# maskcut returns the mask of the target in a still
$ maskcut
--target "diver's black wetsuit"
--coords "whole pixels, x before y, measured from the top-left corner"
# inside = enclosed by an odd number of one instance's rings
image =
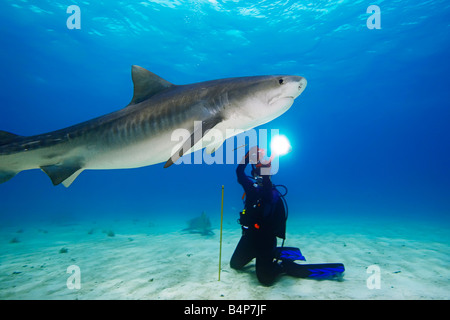
[[[242,236],[233,254],[230,262],[230,266],[235,269],[241,269],[254,258],[256,258],[256,274],[259,281],[264,285],[271,286],[279,274],[284,273],[291,276],[302,278],[312,278],[321,279],[337,277],[341,277],[345,269],[343,263],[311,264],[298,264],[288,257],[280,258],[279,250],[277,250],[277,237],[285,239],[286,223],[285,207],[278,191],[273,187],[269,176],[263,176],[263,180],[262,187],[254,183],[254,181],[247,177],[244,172],[247,165],[247,159],[245,163],[239,165],[236,171],[239,183],[243,186],[246,194],[245,208],[240,216],[240,220],[242,227]],[[278,259],[282,261],[279,265],[277,262]]]
[[[279,196],[278,192],[274,189],[270,180],[269,176],[263,176],[263,180],[262,187],[255,185],[253,180],[246,176],[245,171],[247,163],[239,164],[236,170],[238,181],[242,186],[246,194],[245,209],[245,214],[248,218],[247,225],[244,226],[241,214],[242,236],[232,256],[230,263],[231,268],[237,269],[241,269],[254,258],[256,258],[256,274],[259,281],[264,285],[272,285],[277,275],[281,273],[281,267],[274,262],[274,254],[277,243],[276,236],[284,239],[285,233],[285,211],[283,203]]]

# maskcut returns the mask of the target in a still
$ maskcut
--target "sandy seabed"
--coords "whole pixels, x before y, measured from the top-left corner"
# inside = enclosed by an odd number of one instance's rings
[[[172,225],[166,222],[135,220],[34,224],[23,226],[16,224],[3,225],[0,229],[0,299],[70,299],[150,299],[154,300],[203,299],[229,300],[363,299],[450,299],[450,237],[447,226],[429,225],[419,222],[406,225],[402,222],[320,221],[312,219],[289,222],[286,246],[299,246],[309,263],[343,262],[346,270],[342,281],[298,279],[282,275],[272,287],[264,287],[257,282],[253,261],[242,271],[235,271],[229,267],[229,260],[240,237],[240,230],[234,219],[224,223],[221,280],[218,282],[219,230],[214,228],[215,236],[204,236],[182,232],[184,224]],[[69,266],[78,266],[79,273],[68,273]],[[71,288],[75,283],[80,283],[80,288]]]

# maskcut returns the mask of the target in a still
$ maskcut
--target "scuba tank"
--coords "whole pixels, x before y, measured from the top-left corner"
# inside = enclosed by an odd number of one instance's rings
[[[243,194],[244,208],[240,213],[238,221],[241,225],[243,229],[247,230],[249,229],[258,231],[259,230],[267,230],[268,228],[272,228],[276,236],[282,239],[285,239],[286,226],[286,222],[288,215],[288,209],[285,197],[287,193],[287,187],[283,185],[273,185],[272,191],[273,193],[273,201],[269,204],[264,204],[261,198],[257,198],[253,203],[247,203],[246,194]],[[281,193],[278,188],[284,188],[285,192]],[[282,204],[283,209],[278,208]]]
[[[251,203],[247,200],[245,192],[242,198],[244,202],[244,209],[240,212],[240,216],[238,220],[244,230],[254,230],[258,231],[271,229],[277,237],[282,238],[284,243],[286,228],[286,223],[288,212],[287,203],[285,197],[288,191],[286,186],[282,185],[272,185],[272,201],[269,203],[263,203],[262,196],[257,190],[258,195]],[[251,172],[252,176],[248,178],[254,181],[254,186],[256,190],[263,185],[263,179],[261,175],[261,168],[271,166],[272,157],[270,158],[268,163],[261,163],[258,158],[265,155],[265,150],[257,148],[256,154],[251,155],[257,159],[257,164],[252,164],[252,168]],[[278,186],[284,188],[285,192],[283,194],[278,190]],[[249,158],[249,153],[247,153],[246,158]],[[282,204],[282,208],[278,207]]]

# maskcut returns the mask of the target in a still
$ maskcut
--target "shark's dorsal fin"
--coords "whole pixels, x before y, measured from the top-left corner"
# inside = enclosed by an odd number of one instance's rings
[[[162,91],[167,88],[175,85],[171,83],[151,72],[137,65],[132,65],[132,78],[134,85],[134,94],[130,104],[135,104],[149,98],[157,93]]]
[[[9,143],[20,137],[21,136],[8,132],[4,131],[0,131],[0,145],[8,144]]]

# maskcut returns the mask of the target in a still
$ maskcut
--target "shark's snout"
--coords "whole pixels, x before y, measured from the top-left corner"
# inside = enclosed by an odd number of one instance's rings
[[[289,83],[289,88],[290,94],[294,99],[298,97],[305,89],[307,85],[307,80],[304,78],[300,76],[289,76],[287,80],[288,85]]]
[[[301,77],[299,78],[301,78],[299,82],[298,87],[300,93],[298,94],[301,94],[303,92],[307,85],[307,80],[305,78]]]
[[[295,80],[293,80],[297,82],[297,86],[296,89],[297,89],[297,93],[295,97],[298,97],[305,89],[307,85],[307,80],[305,78],[298,76],[294,76]]]

